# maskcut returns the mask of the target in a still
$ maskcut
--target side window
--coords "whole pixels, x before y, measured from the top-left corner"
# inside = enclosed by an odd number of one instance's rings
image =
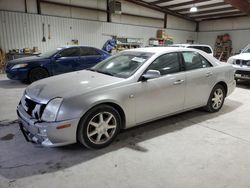
[[[61,52],[60,53],[62,57],[72,57],[79,56],[79,48],[75,47],[73,48],[69,48],[65,49]]]
[[[205,46],[204,49],[205,52],[209,54],[213,53],[212,52],[210,48]]]
[[[195,69],[211,67],[212,65],[203,57],[198,53],[196,52],[182,52],[183,57],[186,69],[187,70],[191,70]]]
[[[209,54],[213,53],[212,52],[210,48],[206,46],[190,46],[187,48],[192,48],[201,50]]]
[[[100,54],[96,49],[88,47],[81,47],[81,56],[91,56],[100,55]]]
[[[204,51],[203,47],[201,46],[190,46],[187,48],[192,48]]]
[[[170,54],[166,54],[159,57],[147,68],[149,69],[156,70],[160,71],[161,75],[164,75],[179,72],[180,70],[180,66],[179,62],[178,55],[177,53],[168,53]]]

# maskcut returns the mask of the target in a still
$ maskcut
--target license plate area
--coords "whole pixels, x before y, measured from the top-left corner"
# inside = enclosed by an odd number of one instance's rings
[[[34,135],[38,134],[38,128],[33,125],[28,124],[28,123],[21,119],[21,123],[23,127],[23,128],[25,131],[30,133]]]

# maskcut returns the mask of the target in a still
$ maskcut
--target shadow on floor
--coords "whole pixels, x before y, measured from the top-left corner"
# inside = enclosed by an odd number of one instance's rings
[[[19,81],[14,80],[10,80],[6,78],[5,79],[1,79],[0,82],[0,88],[7,89],[15,89],[24,88],[28,86],[28,84],[25,84]]]
[[[15,123],[11,126],[0,127],[0,134],[2,130],[7,134],[12,134],[16,131],[19,133],[14,136],[14,139],[6,141],[0,141],[0,175],[9,179],[16,179],[31,176],[38,174],[43,174],[62,170],[94,159],[110,152],[113,152],[123,148],[128,148],[143,153],[148,152],[148,148],[144,147],[140,145],[141,142],[177,131],[180,131],[186,127],[193,126],[200,123],[234,111],[242,105],[241,103],[228,99],[227,99],[223,108],[217,113],[208,113],[201,110],[195,110],[173,116],[149,123],[126,130],[123,130],[112,144],[106,148],[99,150],[89,150],[77,144],[55,148],[46,148],[28,143],[24,139]],[[6,131],[7,128],[12,128],[11,132]],[[8,149],[10,151],[3,152]]]

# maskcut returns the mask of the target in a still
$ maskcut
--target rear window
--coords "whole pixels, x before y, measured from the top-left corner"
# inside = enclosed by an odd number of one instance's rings
[[[190,46],[187,48],[192,48],[201,50],[209,54],[213,53],[212,52],[210,48],[206,46]]]

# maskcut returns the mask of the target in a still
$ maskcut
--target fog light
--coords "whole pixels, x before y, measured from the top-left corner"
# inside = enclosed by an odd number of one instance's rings
[[[39,135],[43,137],[46,137],[47,135],[47,130],[44,128],[39,128],[39,132],[40,134]]]

